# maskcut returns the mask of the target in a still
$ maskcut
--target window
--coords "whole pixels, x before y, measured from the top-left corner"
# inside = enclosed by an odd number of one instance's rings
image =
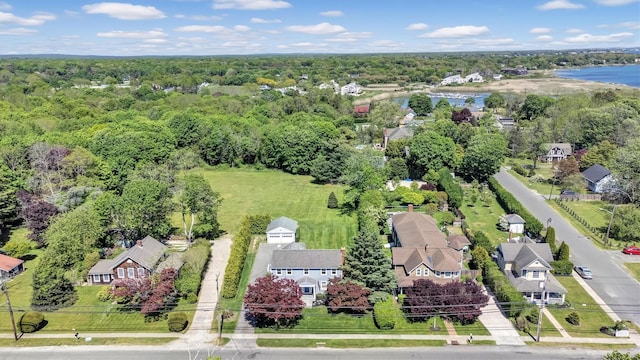
[[[435,271],[435,273],[436,277],[440,277],[441,275],[440,271]]]
[[[524,269],[520,272],[522,273],[521,275],[522,277],[526,277],[527,271],[528,270]]]
[[[425,270],[424,268],[424,274],[422,275],[426,276],[429,276],[429,270],[427,267]]]
[[[321,269],[321,275],[327,275],[327,269]]]
[[[110,282],[111,278],[111,275],[107,274],[104,274],[103,277],[103,282]]]
[[[309,269],[304,269],[303,272],[304,275],[309,275]]]
[[[444,277],[447,278],[451,278],[452,274],[451,272],[445,272]]]
[[[540,277],[540,273],[542,272],[538,271],[532,271],[532,278],[535,279],[539,279]]]
[[[327,281],[321,281],[320,284],[320,289],[321,291],[325,291],[327,288]]]
[[[282,275],[282,269],[276,269],[276,275]]]
[[[135,268],[127,268],[127,277],[130,278],[135,278]]]
[[[138,277],[140,278],[144,278],[146,274],[144,268],[138,268]]]
[[[100,275],[93,275],[93,282],[100,282]]]
[[[331,272],[332,275],[337,275],[337,269],[332,269]]]
[[[117,270],[118,278],[122,278],[126,277],[124,275],[124,269],[122,268],[118,268]]]
[[[292,275],[292,269],[287,269],[286,271],[287,275]]]
[[[459,277],[460,276],[460,272],[458,271],[457,271],[453,273],[454,278],[455,277]]]
[[[313,287],[312,287],[304,286],[306,287],[302,287],[302,291],[303,295],[312,295],[313,293]]]
[[[414,275],[418,276],[422,276],[422,272],[420,268],[419,268],[417,269],[416,270],[416,274]]]

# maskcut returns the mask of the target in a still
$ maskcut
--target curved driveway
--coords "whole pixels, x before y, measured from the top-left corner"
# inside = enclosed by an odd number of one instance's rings
[[[597,248],[590,239],[586,238],[571,225],[565,219],[546,203],[545,197],[529,189],[504,169],[494,176],[502,186],[521,202],[523,206],[544,224],[551,218],[551,224],[555,229],[557,242],[564,241],[570,246],[571,260],[574,264],[584,265],[592,269],[595,277],[587,283],[594,291],[613,311],[619,318],[633,321],[640,326],[640,283],[630,276],[624,268],[619,256]]]

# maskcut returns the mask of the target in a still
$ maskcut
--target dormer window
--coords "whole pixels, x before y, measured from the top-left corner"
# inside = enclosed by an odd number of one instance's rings
[[[414,275],[418,276],[422,276],[422,272],[420,268],[419,268],[417,269],[416,270],[416,274]]]

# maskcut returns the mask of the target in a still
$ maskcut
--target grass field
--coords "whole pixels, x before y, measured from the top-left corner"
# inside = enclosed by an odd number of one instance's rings
[[[244,215],[268,214],[274,219],[281,216],[286,216],[298,221],[299,241],[307,244],[309,249],[337,249],[351,244],[356,233],[356,217],[341,214],[339,209],[327,209],[327,201],[330,193],[334,192],[340,202],[344,187],[337,185],[319,185],[311,183],[313,177],[287,174],[279,171],[243,169],[207,169],[193,170],[206,178],[214,190],[220,193],[223,200],[218,216],[222,229],[230,233],[236,232]],[[174,224],[181,224],[177,213],[173,220]]]
[[[483,205],[479,201],[475,206],[471,206],[465,201],[460,209],[464,214],[467,225],[474,231],[483,231],[491,241],[493,245],[497,246],[501,243],[506,241],[509,234],[498,229],[496,225],[499,221],[501,215],[505,214],[505,212],[495,199],[490,202],[488,207]]]
[[[601,308],[573,277],[567,276],[568,277],[559,276],[555,278],[565,287],[568,292],[566,296],[566,301],[571,302],[572,308],[559,308],[549,307],[549,310],[555,318],[572,337],[610,337],[604,334],[599,331],[601,326],[613,326],[613,321]],[[578,313],[580,317],[580,325],[572,325],[566,321],[566,317],[574,311]]]
[[[411,340],[389,339],[299,339],[262,339],[258,338],[256,344],[260,347],[278,347],[315,348],[320,348],[324,347],[333,348],[365,348],[388,347],[424,347],[443,346],[447,345],[446,340]]]
[[[631,274],[636,280],[640,281],[640,263],[630,263],[626,262],[628,263],[624,263],[625,266]]]
[[[601,229],[605,232],[610,218],[610,214],[603,210],[609,207],[605,202],[599,201],[568,201],[563,203],[569,207],[579,216],[588,220],[592,225]],[[602,248],[604,247],[604,238],[603,233],[593,233],[572,216],[565,210],[553,201],[547,203],[552,207],[577,229],[583,234],[590,238],[595,245]],[[621,249],[624,245],[624,243],[610,237],[608,248],[616,248]]]
[[[126,337],[120,338],[98,338],[92,337],[92,341],[86,341],[82,337],[79,341],[73,337],[73,334],[69,334],[69,338],[20,338],[17,342],[13,339],[0,339],[0,347],[25,347],[58,346],[98,345],[147,345],[151,346],[156,345],[163,345],[177,339],[177,335],[175,338],[166,337],[148,338],[147,337],[141,338]]]

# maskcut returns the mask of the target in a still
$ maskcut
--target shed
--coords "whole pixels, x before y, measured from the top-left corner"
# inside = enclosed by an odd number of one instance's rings
[[[283,216],[274,220],[268,225],[266,233],[267,237],[267,243],[276,244],[286,244],[290,243],[295,242],[298,225],[297,221]]]
[[[524,232],[524,226],[526,222],[525,221],[522,217],[516,214],[509,214],[505,216],[509,226],[509,232],[513,234],[523,234]]]

